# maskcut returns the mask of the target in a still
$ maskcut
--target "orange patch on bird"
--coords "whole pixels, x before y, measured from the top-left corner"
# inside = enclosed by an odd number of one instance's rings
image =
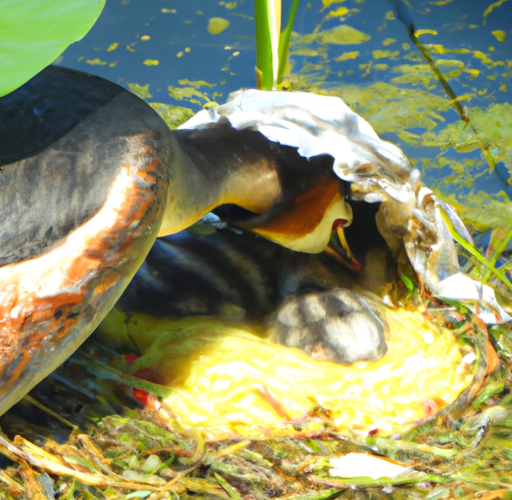
[[[94,293],[99,295],[103,293],[116,284],[117,284],[122,277],[121,273],[114,271],[106,276],[94,289]]]
[[[41,323],[44,321],[48,321],[55,317],[55,313],[58,311],[64,311],[65,309],[74,308],[84,299],[85,293],[85,289],[80,293],[70,293],[66,292],[53,295],[49,297],[39,298],[35,296],[31,305],[30,318],[33,323]]]
[[[80,255],[75,258],[69,266],[66,275],[66,281],[65,285],[69,286],[81,280],[86,276],[99,267],[101,264],[98,256],[88,255],[89,252],[87,250],[83,253],[86,255]]]
[[[322,178],[320,182],[307,191],[296,198],[292,207],[290,208],[278,218],[253,229],[263,229],[266,233],[283,234],[294,236],[302,236],[311,232],[320,224],[328,207],[339,190],[339,179],[336,177]]]
[[[117,179],[118,185],[110,194],[101,211],[67,237],[62,245],[38,257],[0,268],[0,413],[16,402],[33,385],[64,359],[58,353],[64,344],[68,354],[84,340],[83,330],[86,325],[92,325],[107,304],[101,295],[133,274],[142,256],[150,249],[145,242],[149,233],[156,233],[167,194],[166,167],[154,157],[156,151],[144,145],[145,137],[133,138],[141,154],[136,160],[138,172],[129,165],[124,165]],[[136,175],[146,181],[142,186],[136,180]]]

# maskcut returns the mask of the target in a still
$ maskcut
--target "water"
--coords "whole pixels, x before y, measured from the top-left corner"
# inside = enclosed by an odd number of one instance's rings
[[[469,126],[462,121],[447,93],[409,37],[406,27],[395,15],[394,2],[381,0],[348,0],[340,2],[314,0],[301,2],[297,16],[290,60],[292,88],[339,94],[358,112],[364,116],[384,138],[398,144],[422,172],[424,180],[439,194],[456,204],[468,222],[481,228],[506,225],[512,216],[511,189],[508,184],[512,168],[512,29],[512,2],[449,0],[430,1],[412,0],[406,13],[414,23],[419,38],[433,58],[471,122]],[[59,64],[99,75],[131,88],[148,101],[183,106],[195,112],[210,101],[224,102],[231,91],[255,86],[255,54],[253,2],[249,0],[230,2],[203,0],[108,0],[105,9],[97,23],[83,40],[71,46],[59,60]],[[230,25],[217,35],[208,31],[211,18],[223,18]],[[287,13],[290,2],[284,2],[283,13]]]

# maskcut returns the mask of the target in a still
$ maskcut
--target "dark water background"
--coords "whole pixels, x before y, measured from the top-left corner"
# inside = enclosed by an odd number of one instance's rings
[[[253,1],[220,2],[213,0],[107,0],[105,8],[96,24],[83,40],[72,45],[63,55],[60,65],[96,74],[122,84],[130,83],[149,84],[154,99],[163,102],[173,102],[166,90],[169,85],[177,86],[180,79],[201,80],[217,84],[215,91],[222,92],[224,97],[231,91],[255,86],[255,49],[253,12]],[[441,44],[447,47],[473,48],[489,53],[488,47],[493,46],[493,60],[512,60],[512,2],[507,1],[484,18],[483,14],[492,2],[485,0],[455,0],[440,6],[434,5],[441,2],[411,0],[410,14],[416,28],[436,30],[438,35],[425,34],[421,42]],[[410,43],[406,30],[400,20],[386,20],[386,14],[393,10],[393,3],[386,0],[347,1],[331,4],[331,9],[322,10],[322,2],[318,0],[307,2],[303,0],[299,7],[293,31],[300,35],[310,34],[330,10],[343,6],[360,12],[330,19],[323,24],[322,29],[330,29],[343,22],[371,36],[369,43],[357,46],[361,53],[357,60],[341,62],[334,65],[328,78],[329,83],[367,83],[372,80],[385,80],[388,75],[376,72],[364,77],[359,65],[372,60],[372,51],[382,47],[381,42],[390,37],[396,39],[396,43],[388,47],[393,50],[402,43]],[[211,17],[222,17],[230,22],[230,26],[218,35],[209,34],[207,27]],[[480,90],[487,87],[491,93],[504,79],[496,79],[489,88],[488,82],[474,82]],[[491,32],[496,30],[504,30],[508,35],[506,42],[498,42]],[[508,92],[496,93],[497,101],[510,100],[512,88]],[[452,83],[455,93],[464,93],[463,80]],[[480,60],[473,58],[470,67],[482,70],[486,69]],[[144,66],[144,60],[159,60],[158,66]],[[289,1],[283,1],[283,18],[288,11]],[[115,50],[107,51],[115,43],[119,44]],[[225,4],[236,4],[235,8],[226,8]],[[337,77],[338,71],[344,71],[345,76]],[[140,40],[144,36],[151,36],[149,41]],[[346,73],[349,69],[355,72],[351,75]],[[176,12],[163,13],[165,9]],[[183,52],[188,47],[190,52]]]

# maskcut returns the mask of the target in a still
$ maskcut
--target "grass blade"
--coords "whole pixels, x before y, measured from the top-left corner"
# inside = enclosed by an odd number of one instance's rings
[[[453,239],[458,243],[479,262],[483,265],[499,278],[509,289],[512,293],[512,284],[506,276],[489,261],[473,246],[457,233],[447,214],[441,208],[440,212],[442,217],[448,228]]]
[[[285,28],[282,32],[279,39],[279,61],[277,79],[277,85],[280,85],[282,82],[288,59],[288,53],[292,32],[293,25],[300,0],[293,0],[289,15],[287,24]]]
[[[275,89],[278,71],[279,49],[279,39],[281,16],[281,4],[279,0],[255,0],[256,53],[257,88],[264,90],[271,90]]]

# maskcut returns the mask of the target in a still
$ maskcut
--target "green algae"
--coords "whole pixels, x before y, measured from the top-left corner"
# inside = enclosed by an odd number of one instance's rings
[[[360,44],[370,40],[371,36],[360,31],[346,24],[341,24],[341,25],[315,33],[305,35],[298,37],[293,40],[294,44],[301,45],[309,45],[313,43],[343,45]]]
[[[472,191],[465,195],[448,194],[438,189],[435,191],[441,198],[453,205],[456,210],[466,223],[478,230],[483,231],[494,228],[500,228],[509,227],[512,219],[512,202],[504,191],[491,195],[483,191]]]
[[[142,99],[147,99],[152,97],[152,96],[149,91],[149,84],[144,85],[140,85],[136,83],[128,83],[127,85],[131,92],[132,92]]]
[[[434,130],[443,119],[439,114],[449,110],[451,105],[449,100],[430,92],[412,89],[406,89],[388,83],[380,82],[368,86],[352,85],[344,85],[329,89],[331,94],[338,95],[359,114],[369,121],[378,133],[393,132],[399,134],[410,129],[421,129]],[[413,140],[414,145],[419,141]]]
[[[189,119],[195,114],[193,110],[189,108],[163,103],[150,102],[149,104],[164,120],[171,129],[176,128],[185,122]]]
[[[399,55],[400,55],[400,51],[396,50],[397,51],[382,50],[378,49],[371,52],[374,59],[382,59],[386,58],[387,59],[396,60]]]
[[[436,133],[432,132],[426,133],[422,136],[422,144],[432,147],[444,148],[451,147],[458,152],[470,152],[480,148],[479,139],[485,148],[489,150],[497,162],[501,161],[512,167],[512,103],[492,103],[487,108],[475,107],[469,108],[467,112],[473,126],[478,132],[478,138],[474,132],[461,121],[450,123],[444,128]]]
[[[160,115],[171,129],[176,128],[189,119],[195,114],[190,108],[164,103],[156,102],[149,102],[148,104]],[[143,85],[132,83],[127,83],[129,89],[140,98],[147,100],[151,99],[152,95],[149,91],[149,84]],[[196,88],[204,85],[214,86],[205,82],[190,82],[187,80],[182,80],[178,83],[193,85],[189,88]]]
[[[207,93],[199,90],[200,88],[205,87],[209,88],[217,86],[215,84],[209,83],[203,80],[193,81],[186,79],[182,79],[178,80],[179,86],[168,86],[167,89],[171,97],[178,101],[184,100],[196,104],[203,106],[206,104],[210,103],[211,100]],[[214,93],[213,97],[219,96],[220,94]]]
[[[191,86],[185,87],[180,87],[168,86],[167,88],[170,96],[178,101],[184,100],[195,104],[202,105],[206,102],[209,102],[210,100],[206,93],[200,91],[196,88]]]
[[[182,80],[178,80],[178,83],[183,86],[187,86],[187,85],[197,89],[197,88],[204,87],[212,87],[216,86],[216,84],[205,82],[207,81],[201,80],[193,81],[186,79],[180,79]]]
[[[227,19],[219,17],[214,17],[209,19],[209,23],[207,29],[209,33],[213,35],[217,35],[221,33],[229,27],[230,23]]]
[[[354,59],[360,55],[360,52],[358,51],[353,51],[349,52],[345,52],[338,57],[334,59],[334,60],[339,62]]]
[[[496,163],[501,163],[512,172],[512,105],[508,103],[492,103],[485,107],[467,107],[467,113],[471,127],[461,120],[447,121],[447,113],[453,108],[450,100],[426,89],[405,88],[394,80],[394,84],[380,82],[368,85],[341,85],[329,88],[329,93],[340,96],[357,112],[367,119],[379,134],[394,133],[398,139],[411,146],[432,149],[433,157],[429,158],[422,156],[412,159],[414,163],[418,162],[428,183],[440,197],[453,204],[465,222],[481,231],[493,228],[508,227],[512,218],[512,203],[506,193],[489,194],[474,187],[479,178],[493,172],[481,156],[482,147],[490,154]],[[428,75],[428,65],[400,65],[394,67],[393,71],[417,76],[421,71]],[[460,67],[460,62],[454,61],[446,65]],[[453,153],[466,155],[460,158],[452,157]],[[427,81],[432,82],[435,78],[430,74]],[[473,153],[477,155],[469,158],[467,153]],[[433,173],[439,170],[443,171],[441,175]]]

